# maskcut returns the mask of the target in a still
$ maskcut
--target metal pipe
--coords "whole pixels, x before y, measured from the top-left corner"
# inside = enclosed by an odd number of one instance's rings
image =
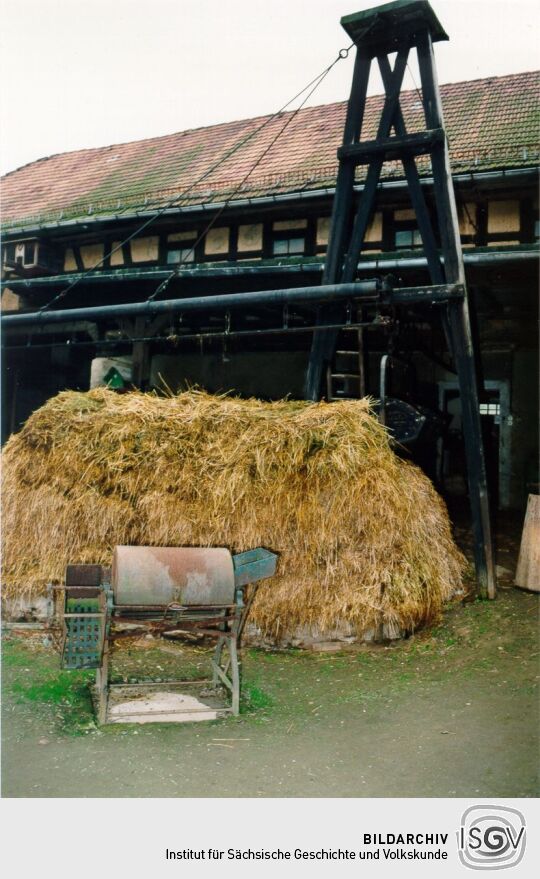
[[[92,274],[86,275],[82,272],[71,272],[58,275],[16,279],[4,279],[2,286],[13,290],[30,289],[67,285],[78,280],[87,284],[99,283],[145,281],[159,281],[171,275],[172,266],[156,268],[128,268],[108,270],[99,269]],[[206,268],[204,264],[199,264],[195,267],[189,266],[178,267],[178,278],[221,278],[255,275],[280,275],[313,273],[322,273],[323,261],[305,261],[300,263],[263,265],[264,264],[236,265],[223,264]]]
[[[239,277],[255,275],[321,274],[324,268],[324,261],[279,265],[219,266],[207,269],[203,267],[178,269],[178,278],[216,278]],[[83,284],[128,282],[150,280],[160,280],[170,275],[171,268],[149,269],[123,269],[115,271],[101,270],[84,278]],[[488,265],[532,261],[538,261],[538,249],[523,251],[494,251],[478,253],[466,251],[464,255],[465,265]],[[386,271],[402,269],[422,269],[427,267],[426,258],[422,256],[414,257],[390,258],[384,257],[358,262],[358,269],[364,271]],[[7,279],[2,282],[2,288],[6,287],[13,290],[34,289],[71,283],[84,276],[80,273],[68,273],[63,275],[11,280]]]
[[[499,265],[517,262],[538,261],[538,249],[527,251],[500,251],[476,253],[464,252],[463,257],[465,265]],[[373,272],[407,269],[422,269],[427,268],[427,259],[423,256],[416,257],[392,258],[383,257],[379,259],[363,260],[358,263],[358,270]]]
[[[25,344],[13,344],[4,346],[4,351],[24,350],[26,351],[40,349],[93,347],[101,349],[109,347],[130,346],[137,342],[155,343],[160,342],[167,342],[176,346],[181,342],[190,341],[206,342],[215,339],[223,340],[246,337],[254,338],[263,336],[313,332],[317,329],[332,329],[339,330],[343,328],[360,330],[364,327],[371,327],[377,325],[377,320],[358,323],[331,323],[313,324],[290,327],[252,329],[236,331],[217,330],[188,333],[170,337],[159,335],[137,337],[133,338],[127,337],[114,339],[86,340],[74,340],[69,338],[58,341],[34,342],[35,333],[41,328],[30,330],[19,327],[18,332],[30,337]],[[65,332],[62,325],[59,332]]]
[[[47,324],[54,324],[81,319],[90,320],[139,316],[153,317],[159,314],[188,313],[218,309],[243,308],[264,305],[281,305],[302,302],[335,302],[360,297],[364,298],[372,296],[375,301],[380,287],[380,282],[375,279],[355,283],[311,286],[234,294],[225,294],[159,301],[146,301],[125,304],[55,310],[4,316],[1,324],[7,328],[15,326],[41,326]]]

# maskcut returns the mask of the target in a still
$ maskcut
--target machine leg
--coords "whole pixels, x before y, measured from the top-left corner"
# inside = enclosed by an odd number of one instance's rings
[[[107,722],[107,714],[109,707],[109,641],[106,637],[103,649],[103,655],[101,659],[101,667],[96,672],[97,708],[97,718],[99,726]]]
[[[97,702],[97,715],[98,725],[102,725],[106,723],[107,719],[109,687],[108,686],[109,660],[108,650],[106,648],[103,655],[103,660],[101,668],[97,669],[96,676]]]
[[[215,649],[212,663],[213,671],[212,683],[214,687],[226,685],[227,689],[231,690],[231,703],[232,711],[235,716],[239,715],[240,701],[240,666],[238,654],[237,639],[236,633],[231,633],[220,637]],[[226,663],[222,667],[223,651],[226,644],[229,652]]]
[[[474,539],[474,551],[476,572],[480,594],[491,599],[496,598],[496,582],[491,533],[489,501],[477,386],[467,302],[465,301],[448,305],[448,324],[451,337],[454,360],[458,375],[462,413],[462,418]]]
[[[221,661],[223,650],[225,643],[225,638],[222,636],[220,636],[217,642],[216,647],[214,653],[213,661],[217,667],[221,667]],[[221,682],[217,673],[214,667],[213,669],[212,683],[214,687],[220,685],[221,687]]]
[[[231,663],[232,695],[232,714],[238,717],[240,709],[240,671],[237,646],[236,637],[231,637],[229,640],[229,648]]]

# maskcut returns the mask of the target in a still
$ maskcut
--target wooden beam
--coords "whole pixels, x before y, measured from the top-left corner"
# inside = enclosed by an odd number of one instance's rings
[[[343,255],[346,243],[353,203],[355,170],[353,165],[340,162],[338,172],[331,219],[329,240],[324,269],[322,284],[338,283],[342,275]],[[362,129],[371,64],[371,57],[365,54],[361,49],[357,49],[350,96],[347,109],[343,140],[343,146],[358,142]],[[319,399],[322,382],[327,366],[333,355],[337,334],[336,330],[322,330],[314,332],[306,376],[305,398],[314,400]]]
[[[354,193],[354,168],[340,163],[337,178],[331,218],[329,240],[322,283],[337,283],[341,277],[343,252],[345,244],[345,238],[348,228]],[[361,51],[357,50],[350,96],[348,105],[343,138],[343,146],[358,142],[362,128],[371,63],[371,58],[365,56]]]
[[[368,171],[364,188],[354,222],[348,250],[343,269],[342,280],[355,278],[358,260],[369,223],[372,217],[376,192],[384,159],[380,156],[371,162]],[[399,96],[409,53],[409,49],[403,49],[398,52],[391,77],[385,85],[386,96],[376,138],[381,139],[387,137],[393,122],[396,110],[399,105]]]
[[[419,228],[431,278],[434,284],[443,284],[444,276],[437,250],[437,245],[430,215],[426,203],[416,164],[413,157],[403,157],[402,161],[409,189],[411,200]],[[391,76],[391,69],[387,56],[381,56],[378,60],[383,83],[389,83]],[[406,135],[406,128],[401,109],[398,104],[394,118],[394,129],[398,135]]]
[[[444,261],[444,270],[447,283],[464,284],[465,295],[461,301],[447,305],[446,326],[459,380],[463,430],[474,539],[475,565],[480,594],[491,599],[496,597],[496,580],[491,531],[489,500],[479,405],[477,370],[471,326],[457,211],[451,173],[447,138],[441,143],[436,145],[431,153],[436,203]],[[444,126],[441,100],[438,86],[431,34],[426,30],[418,35],[417,49],[426,125],[433,128]]]
[[[385,161],[396,159],[400,159],[405,155],[422,155],[430,152],[436,144],[444,142],[444,130],[439,128],[419,132],[408,134],[400,134],[395,136],[372,140],[357,144],[353,144],[341,147],[338,151],[338,158],[347,161],[351,161],[355,164],[369,164],[373,159],[383,155]]]
[[[145,390],[148,385],[150,374],[150,358],[149,343],[146,341],[134,341],[132,349],[132,381],[135,386],[141,390]],[[147,319],[144,317],[136,317],[134,323],[134,330],[135,338],[145,336],[147,331]]]

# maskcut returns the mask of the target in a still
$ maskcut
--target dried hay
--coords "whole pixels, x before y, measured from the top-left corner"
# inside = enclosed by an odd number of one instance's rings
[[[4,596],[42,593],[48,581],[62,581],[67,561],[110,563],[114,544],[228,546],[234,553],[261,545],[279,552],[279,576],[260,587],[251,616],[263,633],[277,640],[301,626],[324,632],[349,624],[361,635],[385,623],[408,631],[437,618],[443,604],[460,584],[465,561],[453,542],[446,507],[423,472],[397,457],[391,450],[385,430],[371,414],[368,400],[316,404],[285,401],[269,403],[191,391],[167,398],[133,392],[124,396],[101,388],[87,393],[63,392],[35,412],[5,447],[3,488]]]

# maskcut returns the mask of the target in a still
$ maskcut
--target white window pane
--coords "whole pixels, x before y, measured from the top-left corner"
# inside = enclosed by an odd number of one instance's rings
[[[305,241],[304,237],[296,237],[294,238],[283,238],[275,239],[273,243],[273,255],[299,254],[304,253],[305,247]]]
[[[397,248],[403,248],[412,246],[413,238],[413,234],[411,230],[402,230],[396,232],[395,237],[395,244]]]
[[[273,255],[284,255],[288,253],[288,239],[278,239],[273,242]]]
[[[305,242],[303,237],[301,238],[295,238],[289,239],[289,254],[300,254],[304,252],[305,246]]]
[[[179,249],[169,250],[167,253],[167,264],[174,264],[190,262],[194,262],[194,251],[190,247],[185,249]]]
[[[481,415],[490,415],[496,417],[500,415],[500,403],[479,403],[479,410]]]

